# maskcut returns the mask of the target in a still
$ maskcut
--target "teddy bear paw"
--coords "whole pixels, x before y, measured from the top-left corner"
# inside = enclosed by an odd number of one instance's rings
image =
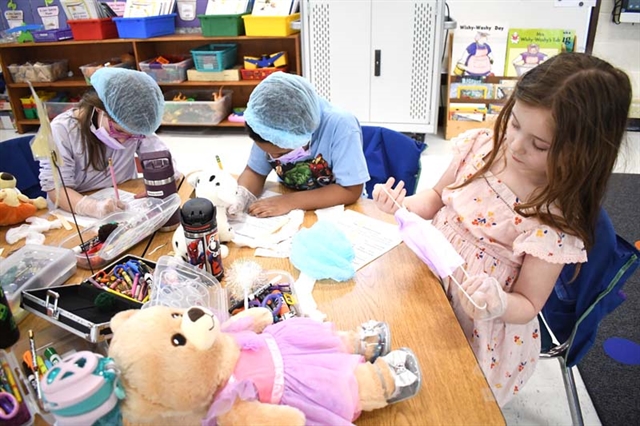
[[[388,404],[399,402],[409,398],[417,394],[421,387],[422,380],[421,373],[417,358],[413,352],[407,348],[399,348],[380,358],[389,366],[395,385],[395,389],[387,400]]]

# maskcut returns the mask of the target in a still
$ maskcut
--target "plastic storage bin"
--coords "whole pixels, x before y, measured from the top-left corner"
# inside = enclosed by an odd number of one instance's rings
[[[33,63],[26,63],[22,65],[12,64],[8,66],[12,79],[14,83],[20,83],[29,81],[34,82],[53,82],[66,77],[68,72],[68,59],[60,59],[62,60],[41,61]]]
[[[73,35],[71,29],[67,27],[68,28],[37,31],[32,32],[32,34],[36,43],[43,42],[53,42],[65,40],[73,39]]]
[[[176,14],[170,14],[164,15],[135,18],[112,18],[116,24],[118,33],[121,38],[150,38],[165,35],[175,34],[175,20]]]
[[[281,67],[250,69],[241,69],[242,80],[263,80],[269,75],[275,72],[286,72],[289,68],[285,66],[286,67]]]
[[[94,72],[101,68],[103,68],[105,63],[94,62],[79,67],[85,78],[86,83],[90,85],[90,79]],[[118,62],[121,60],[118,58],[112,58],[110,62],[115,64],[109,66],[113,67],[131,69],[135,69],[135,64],[130,62]]]
[[[17,398],[16,393],[18,394],[21,401],[19,405],[19,410],[15,417],[9,420],[0,420],[0,425],[19,426],[29,426],[34,424],[35,414],[38,414],[43,417],[44,422],[40,421],[38,424],[54,424],[55,418],[50,414],[39,409],[37,402],[36,391],[31,387],[27,373],[22,366],[22,359],[18,360],[15,354],[20,354],[29,350],[28,339],[21,336],[21,340],[14,347],[15,353],[0,350],[0,367],[10,379],[17,385],[11,389],[11,393]],[[36,350],[38,355],[42,355],[42,352]]]
[[[165,108],[162,120],[162,124],[167,125],[215,125],[219,123],[230,114],[232,107],[232,90],[223,90],[223,98],[213,102],[213,93],[217,93],[219,89],[212,89],[212,91],[199,90],[191,91],[170,91],[165,93]],[[172,101],[177,97],[185,97],[194,101]]]
[[[95,40],[117,38],[118,36],[118,31],[115,23],[112,18],[99,18],[101,19],[71,20],[67,21],[73,34],[74,40]]]
[[[236,64],[237,54],[237,44],[230,43],[232,44],[210,44],[196,48],[191,51],[194,60],[195,66],[198,71],[212,71],[219,72],[232,67]]]
[[[187,56],[186,58],[178,62],[167,64],[163,64],[155,62],[155,58],[145,61],[139,63],[140,70],[150,75],[157,83],[179,83],[185,81],[187,78],[187,70],[193,66],[193,59]],[[183,59],[181,58],[176,58],[176,60]],[[170,58],[168,55],[166,58]]]
[[[242,16],[245,23],[245,31],[247,36],[287,36],[300,31],[292,28],[292,22],[300,19],[300,13],[296,13],[288,16],[262,16],[246,15]]]
[[[76,272],[76,262],[74,254],[71,250],[59,247],[34,245],[28,244],[16,251],[0,263],[0,282],[9,302],[12,311],[16,316],[20,308],[20,297],[21,291],[34,288],[43,288],[52,286],[61,285]]]
[[[198,15],[201,25],[202,31],[202,35],[206,37],[225,36],[237,36],[245,34],[244,20],[241,17],[247,14],[234,14],[230,15]]]
[[[157,262],[153,277],[153,283],[149,302],[145,303],[142,309],[154,306],[167,306],[175,308],[188,308],[192,306],[203,306],[211,309],[218,319],[222,322],[229,318],[228,305],[228,300],[226,291],[214,277],[198,268],[172,256],[161,256]]]
[[[91,247],[97,247],[98,232],[103,225],[116,222],[118,226],[109,235],[100,247],[86,254],[82,251],[82,243],[79,236],[75,233],[60,243],[60,247],[74,250],[75,260],[80,268],[89,269],[89,261],[93,268],[100,268],[115,259],[124,252],[163,226],[180,206],[180,198],[177,194],[173,194],[165,199],[149,198],[141,199],[129,204],[128,210],[112,214],[97,222],[92,226],[83,230],[81,234],[87,250]],[[113,194],[112,187],[105,189]],[[93,193],[90,197],[101,198]]]

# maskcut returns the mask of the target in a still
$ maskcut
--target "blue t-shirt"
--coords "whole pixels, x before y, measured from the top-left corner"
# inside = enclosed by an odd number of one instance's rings
[[[309,155],[295,163],[282,164],[278,159],[273,160],[255,144],[252,147],[248,163],[249,168],[261,175],[266,176],[274,169],[281,183],[290,188],[298,190],[314,189],[334,183],[346,187],[365,183],[370,179],[363,151],[363,144],[362,131],[356,118],[351,114],[333,106],[321,98],[321,119],[319,128],[313,133],[309,146]]]

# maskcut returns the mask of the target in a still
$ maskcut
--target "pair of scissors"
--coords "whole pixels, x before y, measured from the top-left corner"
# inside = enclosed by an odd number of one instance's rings
[[[13,394],[5,391],[0,391],[0,420],[7,420],[11,419],[16,416],[19,410],[19,404],[17,400]]]

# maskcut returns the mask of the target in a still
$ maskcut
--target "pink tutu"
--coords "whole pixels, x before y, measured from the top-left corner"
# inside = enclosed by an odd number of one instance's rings
[[[341,338],[337,335],[332,323],[322,323],[306,318],[291,318],[266,328],[262,334],[247,332],[232,333],[243,351],[258,350],[266,345],[266,335],[271,336],[276,342],[282,358],[284,385],[280,404],[298,408],[306,415],[306,425],[341,425],[350,424],[360,414],[360,406],[357,382],[354,373],[356,367],[364,361],[363,356],[347,353]],[[236,397],[246,400],[258,399],[257,387],[248,380],[230,382],[216,399],[202,425],[213,425],[214,418],[230,409]]]

